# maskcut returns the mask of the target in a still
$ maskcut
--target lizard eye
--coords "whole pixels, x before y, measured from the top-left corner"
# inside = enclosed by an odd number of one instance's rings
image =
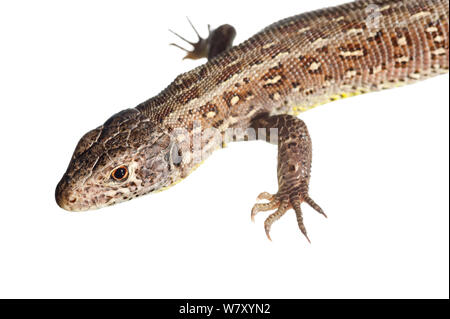
[[[122,165],[116,168],[111,172],[111,176],[113,180],[120,182],[121,182],[127,179],[128,175],[128,169],[127,167]]]

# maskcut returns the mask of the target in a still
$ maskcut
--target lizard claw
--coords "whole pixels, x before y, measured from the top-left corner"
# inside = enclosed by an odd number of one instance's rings
[[[256,204],[254,205],[251,212],[251,218],[252,222],[255,222],[255,218],[256,214],[263,211],[267,211],[275,209],[278,205],[278,203],[272,202],[274,203],[270,203]]]
[[[272,195],[266,192],[262,192],[257,198],[258,200],[265,199],[270,201],[266,203],[258,203],[253,206],[251,213],[251,218],[253,222],[256,214],[263,211],[267,211],[277,209],[276,211],[267,217],[264,223],[264,227],[267,238],[271,241],[270,233],[271,227],[274,222],[282,217],[288,210],[292,208],[296,215],[299,228],[309,243],[311,242],[308,236],[306,228],[303,222],[303,215],[301,209],[301,203],[304,202],[310,205],[311,207],[324,216],[327,217],[323,210],[307,195],[297,195],[299,194],[284,195],[278,194]]]
[[[273,199],[273,195],[267,192],[262,192],[264,193],[259,194],[257,198],[257,200],[267,200],[271,201]]]
[[[273,223],[284,215],[288,209],[288,207],[289,203],[286,201],[282,201],[279,205],[279,206],[276,212],[268,216],[265,221],[264,224],[265,233],[269,240],[271,240],[270,234],[270,230]]]

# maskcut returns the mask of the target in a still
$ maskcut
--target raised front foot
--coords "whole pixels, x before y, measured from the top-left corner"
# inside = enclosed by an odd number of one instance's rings
[[[310,198],[308,194],[302,194],[299,190],[294,188],[289,192],[279,192],[273,195],[266,192],[261,193],[257,198],[259,200],[268,200],[268,203],[258,203],[254,205],[251,214],[252,222],[257,213],[265,211],[276,210],[276,211],[267,217],[264,223],[264,229],[269,240],[271,240],[270,234],[270,230],[273,223],[284,215],[289,209],[293,209],[296,215],[299,228],[308,241],[310,242],[307,232],[305,225],[304,227],[301,205],[304,202],[310,205],[311,207],[324,216],[327,217],[323,210]]]
[[[177,33],[171,30],[168,30],[171,32],[182,40],[190,44],[193,48],[191,51],[177,44],[173,43],[170,44],[186,52],[188,54],[182,59],[193,59],[208,58],[208,60],[225,51],[232,47],[232,44],[236,34],[236,32],[233,26],[227,24],[219,26],[218,28],[211,30],[208,24],[208,36],[206,39],[201,37],[198,32],[189,19],[187,19],[196,34],[198,38],[197,42],[192,42],[186,39]]]

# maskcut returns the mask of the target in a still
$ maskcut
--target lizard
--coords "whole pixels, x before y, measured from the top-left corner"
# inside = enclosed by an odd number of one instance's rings
[[[210,32],[207,38],[192,42],[193,50],[184,49],[190,59],[207,58],[207,62],[188,72],[180,75],[160,93],[135,107],[124,110],[112,116],[102,125],[86,133],[78,143],[65,173],[55,189],[56,204],[69,211],[83,211],[107,206],[166,189],[188,176],[195,168],[215,150],[221,148],[227,141],[259,139],[268,141],[278,146],[278,190],[274,195],[264,191],[257,198],[268,202],[254,204],[251,217],[262,211],[273,211],[264,222],[265,233],[269,239],[272,224],[290,210],[294,210],[301,233],[309,240],[302,213],[301,204],[305,203],[326,217],[324,211],[309,195],[312,155],[312,143],[306,125],[297,115],[318,105],[338,99],[412,83],[448,72],[449,62],[449,0],[358,0],[349,3],[297,15],[272,24],[239,45],[232,45],[236,32],[231,25],[223,25]]]

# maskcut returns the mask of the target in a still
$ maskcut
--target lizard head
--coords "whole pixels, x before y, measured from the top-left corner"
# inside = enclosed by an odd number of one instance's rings
[[[155,191],[172,184],[170,157],[170,136],[135,109],[127,109],[113,116],[101,126],[85,134],[78,143],[66,172],[57,186],[55,194],[56,200],[59,206],[70,211],[82,211],[107,206],[134,198],[147,193]]]

